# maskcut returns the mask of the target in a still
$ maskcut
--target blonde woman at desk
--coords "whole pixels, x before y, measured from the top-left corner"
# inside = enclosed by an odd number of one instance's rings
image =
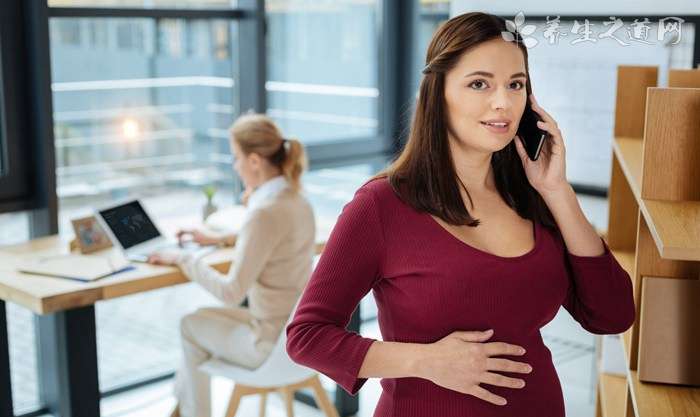
[[[242,179],[248,191],[245,219],[237,236],[217,236],[202,230],[187,230],[178,233],[180,239],[189,234],[193,240],[206,244],[235,242],[233,262],[227,276],[200,262],[201,256],[169,252],[152,255],[149,259],[150,263],[178,265],[189,279],[199,284],[222,301],[227,306],[202,308],[183,317],[180,325],[185,361],[176,374],[175,394],[179,403],[171,415],[186,417],[205,417],[210,415],[210,382],[208,376],[198,371],[198,366],[212,357],[218,357],[235,364],[253,369],[261,365],[270,353],[311,273],[314,253],[315,223],[311,206],[301,192],[300,178],[306,165],[304,146],[297,140],[283,138],[278,128],[270,118],[259,114],[248,114],[237,119],[230,130],[230,146],[235,158],[234,169]],[[250,307],[239,307],[247,294]]]

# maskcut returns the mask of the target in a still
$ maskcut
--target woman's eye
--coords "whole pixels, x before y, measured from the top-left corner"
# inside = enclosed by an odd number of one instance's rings
[[[475,80],[469,84],[469,88],[470,87],[477,90],[482,90],[489,86],[483,81],[485,80]],[[517,89],[518,90],[524,88],[525,84],[521,81],[515,81],[510,84],[511,88]]]
[[[473,86],[484,86],[487,84],[482,80],[475,80],[468,85],[473,88],[475,87]],[[478,87],[474,89],[480,90],[484,89],[482,88]]]

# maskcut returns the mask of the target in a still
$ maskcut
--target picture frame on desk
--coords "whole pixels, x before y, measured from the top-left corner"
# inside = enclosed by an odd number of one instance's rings
[[[72,224],[75,234],[75,244],[82,254],[87,254],[101,250],[112,247],[113,245],[110,239],[94,215],[70,220]]]

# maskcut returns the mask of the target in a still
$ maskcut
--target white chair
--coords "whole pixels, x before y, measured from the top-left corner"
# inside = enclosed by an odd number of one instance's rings
[[[226,417],[235,417],[241,398],[247,395],[260,394],[260,417],[265,417],[267,394],[271,392],[279,392],[285,403],[288,417],[294,417],[293,406],[294,393],[298,390],[304,388],[311,388],[314,392],[317,404],[327,417],[339,417],[338,413],[322,386],[317,371],[297,364],[290,359],[286,351],[286,325],[285,325],[270,355],[261,366],[253,370],[240,367],[216,358],[210,360],[200,365],[199,370],[213,376],[223,377],[234,381],[235,385],[227,408]],[[294,313],[292,313],[287,323],[291,322]]]

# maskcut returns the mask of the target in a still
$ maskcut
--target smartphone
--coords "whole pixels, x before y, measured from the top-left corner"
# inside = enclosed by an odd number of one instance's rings
[[[532,109],[529,100],[528,101],[518,128],[517,133],[523,140],[528,157],[533,161],[537,160],[539,156],[545,140],[549,137],[549,133],[541,129],[537,126],[537,122],[542,120],[538,114]]]

